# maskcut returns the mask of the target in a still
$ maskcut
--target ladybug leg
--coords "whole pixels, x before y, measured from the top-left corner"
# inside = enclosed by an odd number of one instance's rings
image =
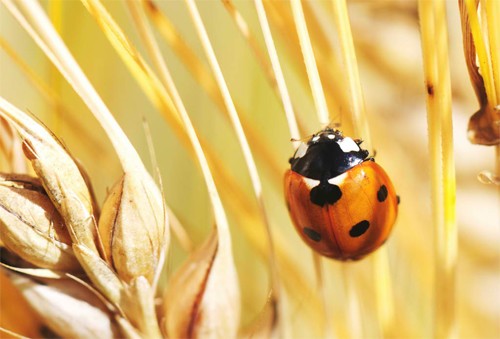
[[[400,204],[400,200],[401,200],[399,195],[396,195],[397,199],[397,204],[399,205]]]

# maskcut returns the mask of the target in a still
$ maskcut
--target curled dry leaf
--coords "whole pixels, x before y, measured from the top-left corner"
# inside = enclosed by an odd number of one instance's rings
[[[157,187],[149,175],[144,173],[125,173],[118,183],[114,185],[103,206],[99,224],[99,229],[107,259],[115,269],[122,280],[129,282],[136,277],[145,276],[151,283],[156,271],[160,254],[166,240],[166,216],[162,200]]]
[[[468,126],[468,137],[471,142],[475,144],[488,145],[500,145],[500,106],[492,107],[489,105],[485,105],[470,118]]]
[[[71,239],[61,217],[44,190],[39,180],[26,175],[5,175],[0,173],[0,237],[7,248],[32,264],[44,268],[48,268],[56,270],[73,271],[81,270],[81,266],[75,257],[71,248]]]
[[[114,338],[119,337],[119,332],[116,325],[113,320],[114,318],[104,306],[99,298],[84,286],[72,280],[46,280],[42,283],[23,275],[10,273],[12,282],[20,291],[38,315],[42,318],[44,322],[50,329],[61,337],[70,338]]]
[[[459,3],[461,20],[463,44],[466,63],[470,79],[478,100],[480,108],[469,120],[468,129],[468,137],[471,142],[475,144],[486,145],[496,145],[500,144],[500,107],[489,102],[486,86],[481,72],[485,72],[485,70],[481,70],[478,64],[478,57],[472,31],[470,19],[467,10],[466,5],[464,0],[460,0]],[[475,7],[476,9],[479,3],[476,0]],[[500,60],[490,60],[493,62],[500,62]]]
[[[174,338],[236,338],[239,323],[240,307],[240,298],[237,278],[231,252],[220,248],[215,230],[203,245],[189,257],[184,265],[175,273],[170,282],[164,297],[165,325],[168,336]]]
[[[97,231],[92,205],[92,198],[86,183],[76,163],[66,150],[56,139],[52,134],[25,113],[0,97],[0,114],[7,118],[17,129],[24,140],[24,153],[30,161],[37,175],[41,180],[46,192],[61,215],[70,231],[73,242],[83,244],[98,253],[95,239]]]

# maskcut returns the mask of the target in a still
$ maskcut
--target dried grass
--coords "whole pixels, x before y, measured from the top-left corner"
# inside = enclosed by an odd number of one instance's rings
[[[248,337],[498,337],[500,309],[491,296],[498,295],[498,184],[499,58],[499,1],[422,1],[358,2],[273,2],[181,2],[147,1],[109,2],[82,0],[87,12],[79,3],[51,0],[44,11],[33,1],[2,0],[0,43],[1,92],[0,131],[0,171],[0,208],[2,254],[1,335],[50,336],[41,324],[59,336],[72,337]],[[358,263],[337,263],[314,256],[293,231],[282,197],[282,174],[296,142],[329,123],[340,123],[344,133],[365,139],[393,180],[402,200],[396,227],[387,245]],[[3,293],[16,287],[38,315]],[[466,132],[466,122],[475,110],[474,90],[480,105]],[[142,163],[150,153],[157,157],[150,169]],[[8,315],[25,313],[26,327]],[[143,137],[142,119],[147,119],[151,136]],[[492,145],[496,151],[468,144],[467,137],[475,143]],[[161,172],[161,189],[149,173]],[[56,232],[63,222],[68,230],[68,237]],[[10,174],[27,173],[21,182]],[[15,215],[23,215],[23,222],[14,224]],[[92,322],[82,321],[82,314],[93,318]],[[462,20],[463,37],[456,33]],[[32,53],[38,44],[44,53]]]

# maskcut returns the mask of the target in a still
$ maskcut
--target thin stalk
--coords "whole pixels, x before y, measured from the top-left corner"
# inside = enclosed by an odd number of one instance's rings
[[[312,251],[313,256],[314,268],[316,274],[316,278],[317,288],[320,294],[320,298],[322,302],[322,306],[323,310],[322,314],[323,318],[323,338],[334,338],[333,323],[332,312],[330,307],[328,307],[329,303],[327,300],[325,287],[324,284],[324,276],[323,257],[316,252]]]
[[[125,171],[132,170],[143,165],[138,154],[130,142],[113,117],[109,110],[91,84],[57,33],[38,2],[36,1],[20,0],[15,3],[24,9],[26,16],[20,13],[17,8],[11,0],[2,0],[8,9],[31,36],[44,52],[51,60],[68,82],[75,90],[103,126],[116,152]]]
[[[223,114],[224,118],[229,119],[229,114],[225,106],[224,102],[213,75],[205,64],[198,56],[186,43],[183,38],[172,23],[168,19],[155,5],[151,0],[143,0],[148,15],[155,27],[166,42],[178,56],[181,61],[192,75],[196,82],[209,96]],[[262,164],[267,167],[277,183],[281,178],[282,166],[277,157],[273,154],[259,131],[252,125],[247,116],[249,116],[242,107],[235,102],[236,109],[240,114],[240,118],[248,139],[253,149],[260,159]],[[208,147],[204,147],[206,151]]]
[[[273,90],[276,90],[276,80],[273,73],[272,68],[255,38],[251,30],[246,21],[241,14],[237,9],[234,4],[231,0],[221,0],[222,3],[235,23],[238,30],[242,35],[247,42],[254,55],[256,59],[263,71]]]
[[[234,5],[232,1],[228,0],[221,0],[235,22],[239,30],[248,43],[265,74],[266,78],[273,90],[281,100],[283,104],[292,139],[299,139],[299,134],[296,117],[294,112],[294,108],[287,90],[286,85],[272,37],[262,1],[260,1],[260,5],[255,1],[259,22],[262,30],[271,63],[270,65],[252,34],[246,22]],[[298,141],[292,141],[294,148],[298,147]]]
[[[118,54],[152,103],[163,115],[167,122],[171,125],[173,130],[188,153],[194,158],[197,158],[184,125],[180,119],[174,104],[169,94],[154,73],[124,34],[120,28],[101,4],[93,0],[82,0],[95,18]],[[228,171],[224,164],[204,139],[199,137],[205,155],[213,172],[216,182],[222,183],[219,187],[221,194],[225,197],[228,207],[232,209],[235,215],[239,216],[238,224],[257,252],[268,257],[268,249],[265,245],[266,241],[265,233],[260,228],[254,226],[260,224],[262,220],[257,217],[258,212],[247,193]],[[291,295],[300,295],[305,290],[310,291],[311,287],[296,266],[283,239],[280,235],[279,229],[273,227],[278,235],[275,239],[277,253],[280,266],[285,274],[281,275],[287,279],[287,284],[292,290]],[[319,301],[314,297],[306,306],[308,310],[307,316],[314,318],[313,314],[319,307]],[[152,3],[148,1],[148,9]],[[156,14],[160,13],[155,10]]]
[[[300,0],[292,0],[291,2],[292,10],[299,38],[301,48],[304,60],[317,113],[318,119],[321,125],[326,126],[330,123],[329,113],[318,70],[313,50],[308,31],[302,6]]]
[[[376,303],[376,307],[378,315],[378,319],[383,334],[386,338],[396,327],[396,323],[394,306],[395,302],[392,288],[393,286],[389,261],[389,258],[386,246],[382,246],[372,255],[372,264],[375,293]]]
[[[360,78],[347,7],[345,0],[332,0],[334,22],[337,30],[341,48],[341,56],[345,71],[345,75],[350,101],[350,110],[352,118],[354,133],[355,137],[361,137],[368,149],[371,149],[372,144]],[[389,329],[393,327],[394,321],[394,301],[392,289],[389,260],[386,248],[383,246],[372,256],[373,278],[375,283],[376,303],[376,307],[378,315],[378,320],[384,334],[388,333]]]
[[[493,104],[495,105],[500,104],[500,25],[497,24],[500,22],[500,2],[496,0],[486,0],[486,6],[487,32],[488,39],[491,64],[493,80],[493,87],[495,88],[496,98],[497,101]]]
[[[183,123],[201,168],[215,215],[218,238],[218,242],[219,250],[226,250],[231,248],[231,244],[228,221],[217,189],[206,157],[191,120],[170,73],[160,53],[149,27],[144,20],[144,15],[139,10],[137,4],[130,0],[129,4],[137,24],[140,24],[140,31],[143,36],[149,51],[151,52],[156,64],[161,71],[160,77],[162,84],[168,91],[171,97],[173,103]]]
[[[298,147],[300,143],[300,135],[297,123],[296,117],[284,77],[282,69],[276,49],[266,13],[262,0],[254,0],[260,25],[265,41],[267,49],[277,83],[278,88],[287,120],[291,138],[294,149]]]
[[[62,0],[50,0],[49,3],[48,12],[50,20],[58,33],[61,34],[63,27],[62,12],[63,14],[63,5],[64,5]],[[61,85],[61,79],[60,75],[57,70],[53,65],[49,65],[49,80],[50,88],[56,93],[60,93]],[[60,131],[62,123],[64,111],[61,111],[59,106],[52,115],[55,123],[54,126],[54,131]]]
[[[81,123],[70,114],[71,110],[64,104],[60,96],[52,87],[36,74],[36,72],[25,62],[23,60],[5,40],[0,37],[0,46],[17,66],[35,88],[47,102],[52,110],[56,112],[61,112],[64,116],[65,122],[73,129],[78,129],[78,132],[85,141],[89,148],[95,150],[95,156],[99,158],[103,156],[103,147],[96,137],[94,133],[90,133],[86,127],[81,125]]]
[[[226,82],[204,25],[196,4],[193,0],[186,0],[187,5],[211,68],[223,97],[225,104],[230,116],[231,122],[236,133],[247,166],[258,205],[259,213],[264,223],[269,247],[269,257],[271,269],[271,281],[273,290],[278,303],[281,296],[281,285],[276,262],[274,244],[273,238],[262,194],[262,186],[255,161],[253,156],[247,139]]]
[[[453,143],[451,105],[451,93],[446,22],[446,10],[444,1],[431,2],[424,0],[419,0],[419,10],[421,25],[422,45],[427,94],[427,117],[429,129],[429,143],[431,158],[432,212],[435,231],[435,253],[436,259],[434,289],[434,337],[441,338],[453,338],[457,337],[455,276],[457,255],[457,233],[455,215],[455,176],[453,150]]]
[[[355,136],[363,138],[365,146],[371,147],[371,143],[370,132],[366,113],[363,93],[361,84],[354,45],[347,8],[345,0],[332,0],[334,22],[337,30],[340,43],[342,60],[344,65],[346,82],[350,99],[351,112]]]
[[[292,64],[295,74],[299,79],[299,83],[306,92],[310,86],[307,71],[304,66],[304,62],[299,39],[296,33],[294,17],[288,1],[264,1],[264,5],[272,27],[279,33],[280,40],[288,49],[287,58]],[[323,34],[322,30],[315,28],[315,24],[318,19],[309,20],[308,31],[310,32],[315,31],[310,36],[311,42],[318,51],[314,54],[327,102],[328,107],[336,112],[340,112],[343,107],[348,107],[348,103],[343,94],[337,89],[342,87],[340,68],[336,62],[332,62],[333,56],[331,48],[337,48],[330,45],[330,48],[323,44],[324,39],[316,39]],[[310,134],[310,131],[305,133],[304,124],[298,116],[299,129],[302,135]]]
[[[356,285],[356,279],[353,273],[353,267],[348,265],[343,264],[341,267],[343,280],[347,303],[347,308],[346,312],[347,316],[348,326],[351,338],[363,338],[363,325],[361,317],[360,305]]]

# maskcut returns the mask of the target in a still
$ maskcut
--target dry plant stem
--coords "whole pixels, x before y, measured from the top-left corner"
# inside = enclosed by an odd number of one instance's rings
[[[62,14],[63,10],[64,2],[61,0],[50,0],[48,4],[48,15],[56,31],[61,35],[63,28]],[[61,78],[57,68],[50,64],[48,72],[48,77],[49,87],[56,93],[60,93],[61,85]],[[60,132],[61,130],[62,124],[63,117],[64,112],[59,110],[61,108],[57,106],[57,110],[52,114],[52,118],[54,122],[53,132]]]
[[[354,136],[362,138],[368,149],[371,149],[372,144],[361,84],[350,24],[347,8],[345,0],[332,0],[334,22],[336,26],[341,47],[341,53],[342,61],[345,66],[345,75],[348,85],[348,92],[350,99],[350,110],[353,122]],[[378,319],[385,334],[393,324],[394,320],[393,315],[394,302],[391,290],[391,280],[387,252],[385,246],[374,253],[372,258],[373,270],[373,276],[375,283],[376,298],[378,315]]]
[[[299,38],[301,48],[310,84],[319,122],[323,127],[328,125],[330,121],[327,105],[317,67],[316,62],[305,19],[302,7],[300,0],[292,0],[291,2],[292,10]]]
[[[256,165],[235,106],[230,94],[214,51],[205,28],[196,5],[194,1],[190,0],[186,0],[190,12],[211,67],[214,73],[220,90],[221,90],[227,109],[230,114],[231,121],[241,147],[250,176],[255,195],[257,200],[260,214],[264,223],[270,249],[271,275],[272,286],[277,300],[281,294],[281,288],[275,260],[274,244],[265,206],[262,194],[262,186]]]
[[[488,25],[487,28],[487,34],[489,38],[489,48],[492,71],[493,81],[494,86],[496,95],[496,105],[500,104],[500,28],[498,24],[500,21],[500,3],[495,0],[487,0],[486,3],[486,17]]]
[[[235,336],[239,322],[239,289],[234,267],[229,228],[226,216],[205,155],[188,114],[171,76],[161,56],[156,61],[162,69],[161,80],[163,85],[171,95],[174,107],[180,116],[195,152],[203,174],[215,215],[215,227],[214,246],[208,254],[210,258],[210,264],[200,281],[198,272],[193,272],[191,266],[197,264],[191,256],[185,264],[174,276],[166,296],[165,305],[168,309],[166,314],[165,329],[170,336],[198,336],[199,332],[211,337],[215,336],[218,331],[224,335],[230,337]],[[159,49],[155,41],[141,11],[141,7],[135,7],[132,2],[130,8],[143,36],[147,41],[150,49]],[[200,248],[195,255],[206,257],[205,248]],[[184,288],[186,293],[183,301],[179,296],[179,288]],[[231,312],[232,320],[226,319]],[[200,321],[195,321],[197,317],[204,318]],[[214,317],[218,315],[219,319],[214,321]],[[207,312],[212,312],[209,316]]]
[[[49,18],[57,32],[61,33],[62,29],[62,16],[64,0],[50,0],[49,3],[48,10]]]
[[[262,194],[262,187],[255,162],[252,154],[237,112],[230,94],[229,89],[224,78],[209,38],[203,23],[196,4],[193,0],[186,0],[187,5],[195,25],[211,67],[215,75],[217,83],[224,99],[225,104],[230,114],[232,124],[235,130],[241,147],[243,152],[252,182],[256,197],[260,202]]]
[[[73,129],[77,129],[83,140],[84,138],[90,149],[96,150],[95,155],[99,157],[103,154],[103,148],[99,141],[98,142],[93,132],[92,134],[85,128],[72,116],[71,111],[68,107],[64,105],[63,101],[57,92],[52,87],[36,74],[34,70],[27,64],[23,60],[5,40],[0,37],[0,46],[25,75],[26,77],[46,100],[54,111],[64,115],[65,122]]]
[[[140,84],[150,99],[157,107],[171,125],[184,145],[190,145],[190,139],[179,117],[171,99],[160,82],[144,62],[142,57],[138,54],[117,25],[107,13],[102,12],[106,10],[101,6],[97,7],[95,3],[85,2],[96,18],[113,46]],[[251,241],[253,245],[260,253],[268,255],[265,245],[265,237],[255,228],[255,224],[262,222],[254,217],[259,213],[253,210],[249,212],[248,207],[253,205],[246,194],[217,158],[215,154],[210,148],[207,142],[202,142],[205,155],[214,171],[217,181],[224,184],[220,186],[221,192],[226,196],[229,206],[237,211],[236,215],[245,215],[240,220],[240,226]],[[282,239],[277,247],[282,269],[288,272],[283,276],[288,278],[289,285],[294,290],[296,295],[304,292],[304,286],[308,285],[292,263]],[[312,312],[317,309],[314,304],[318,304],[317,298],[313,300],[311,308]],[[186,150],[196,156],[192,148],[187,146]],[[147,2],[148,6],[151,7],[151,2]],[[103,13],[99,16],[95,13]]]
[[[302,7],[300,0],[292,0],[291,5],[295,23],[299,37],[300,44],[313,96],[316,108],[318,120],[323,127],[329,125],[329,116],[328,109],[317,67],[306,23]],[[323,284],[319,284],[322,303],[325,313],[327,313],[326,306],[325,293]],[[321,271],[316,271],[322,268],[317,263],[314,267],[318,276],[322,275]],[[330,327],[328,320],[325,323],[325,335],[332,330],[327,329]],[[316,256],[317,254],[313,252],[313,256],[317,261]]]
[[[86,104],[102,125],[112,143],[125,171],[130,171],[143,166],[141,161],[137,153],[126,136],[116,122],[106,106],[86,77],[60,38],[37,1],[20,0],[15,3],[23,9],[26,15],[26,19],[30,19],[29,28],[25,26],[26,29],[56,66],[70,84],[81,97]],[[14,6],[10,0],[3,0],[6,4],[10,4],[9,9]]]
[[[195,53],[184,41],[182,37],[165,15],[157,8],[151,0],[145,0],[145,7],[149,16],[156,28],[167,43],[179,57],[180,61],[184,64],[197,82],[224,114],[224,118],[229,119],[229,114],[224,104],[224,101],[211,72]],[[240,105],[235,103],[236,108],[240,115],[241,120],[248,139],[252,147],[263,160],[261,162],[267,166],[272,175],[276,176],[276,181],[281,180],[281,163],[278,162],[276,156],[271,153],[260,133],[257,131],[246,117],[248,116]],[[204,145],[206,152],[210,152],[206,145]],[[203,140],[201,139],[203,145]]]
[[[262,0],[254,0],[260,25],[265,41],[269,57],[271,61],[272,67],[280,95],[287,120],[288,125],[293,147],[295,150],[300,144],[300,135],[294,110],[286,84],[276,49],[266,13]]]
[[[342,264],[342,275],[346,294],[347,306],[346,314],[347,314],[348,327],[350,334],[350,338],[363,338],[363,323],[361,317],[360,305],[359,298],[356,287],[356,279],[353,273],[353,267],[348,264]]]
[[[166,210],[168,214],[170,225],[173,232],[176,236],[181,246],[185,251],[189,253],[193,251],[193,244],[191,239],[189,235],[179,219],[175,213],[167,205]]]
[[[208,163],[191,121],[173,80],[155,42],[152,37],[149,27],[143,26],[141,30],[142,34],[147,34],[147,39],[148,49],[152,52],[152,56],[161,72],[160,76],[162,84],[168,91],[179,115],[185,126],[186,131],[194,149],[202,170],[207,186],[214,210],[217,228],[223,233],[229,231],[226,217],[223,211],[223,207],[212,176],[209,167]],[[139,9],[133,2],[129,2],[130,8],[134,11]],[[144,26],[143,16],[135,16]],[[226,243],[230,239],[219,239]]]
[[[258,44],[254,37],[254,36],[247,23],[241,14],[237,9],[234,4],[231,0],[221,0],[222,3],[235,23],[238,29],[248,44],[263,71],[271,86],[274,91],[276,91],[276,80],[273,73],[272,68]]]
[[[288,1],[265,1],[264,5],[271,23],[276,30],[280,33],[281,39],[288,49],[287,55],[293,62],[294,69],[300,79],[301,86],[307,91],[310,84],[307,71],[304,67],[304,61],[300,46],[300,41],[297,36],[295,28],[296,26],[290,6]],[[332,62],[332,51],[321,44],[324,39],[316,40],[316,36],[323,33],[319,30],[314,32],[310,37],[314,45],[318,52],[315,55],[321,80],[324,87],[328,107],[337,109],[335,111],[340,111],[342,107],[347,107],[349,105],[342,92],[337,90],[341,85],[337,79],[341,79],[341,73],[338,66]],[[299,129],[302,135],[307,135],[311,133],[304,128],[299,115]],[[315,20],[310,20],[308,26],[311,30],[315,28]]]
[[[323,257],[314,251],[312,251],[314,265],[314,269],[316,274],[316,280],[317,288],[320,294],[321,294],[320,298],[322,302],[322,315],[324,319],[322,319],[323,325],[323,338],[334,338],[334,329],[331,308],[327,306],[331,303],[327,302],[324,284],[324,274]]]
[[[348,87],[347,93],[349,94],[350,102],[350,109],[353,122],[354,134],[357,138],[362,138],[364,142],[365,147],[370,150],[372,145],[370,135],[367,116],[365,108],[363,93],[360,80],[356,57],[347,8],[345,0],[332,0],[334,22],[337,29],[340,43],[342,60],[345,70],[345,77]]]
[[[446,21],[445,2],[441,1],[432,2],[421,0],[419,4],[419,12],[421,24],[422,45],[427,94],[427,105],[429,133],[429,144],[431,156],[431,174],[433,218],[433,223],[435,230],[435,250],[436,260],[434,288],[434,337],[443,338],[455,338],[458,332],[456,320],[455,301],[455,277],[457,253],[457,233],[455,215],[455,180],[451,110],[451,89],[449,73],[449,66]]]
[[[120,277],[118,278],[105,262],[98,256],[76,242],[73,246],[74,251],[90,278],[109,299],[118,304],[123,301],[122,279],[128,281],[135,277],[144,275],[149,279],[153,278],[155,271],[162,269],[157,266],[158,253],[164,245],[164,238],[168,239],[168,228],[165,228],[167,223],[160,193],[145,169],[136,151],[82,71],[60,38],[37,1],[22,1],[16,2],[24,11],[25,18],[10,1],[6,0],[7,7],[33,38],[80,96],[103,127],[113,145],[125,172],[120,185],[122,200],[113,200],[120,205],[116,218],[111,218],[112,224],[101,226],[114,228],[112,234],[121,237],[109,250],[105,247],[106,253],[111,254],[113,250],[118,254],[113,256],[113,264]],[[144,334],[159,333],[159,329],[144,327],[140,329]],[[124,223],[124,219],[136,221],[131,224]],[[134,233],[133,237],[123,237],[130,232]],[[113,205],[109,207],[108,212],[114,213]],[[137,206],[150,207],[138,210]],[[134,243],[133,239],[142,239]]]
[[[163,212],[160,193],[145,169],[140,158],[128,139],[115,120],[106,106],[90,83],[53,27],[38,2],[21,0],[15,3],[24,9],[25,18],[10,1],[6,0],[9,9],[56,66],[86,104],[103,127],[115,149],[125,172],[123,190],[125,198],[133,194],[133,198],[124,201],[124,204],[120,210],[128,214],[135,213],[138,218],[147,218],[143,228],[137,228],[141,238],[150,237],[154,247],[163,240],[164,234],[169,232],[164,218],[160,216]],[[121,260],[116,267],[127,280],[127,275],[142,274],[151,275],[151,270],[154,265],[153,260],[129,271],[131,266],[123,265],[124,258],[136,257],[139,253],[138,248],[129,241],[123,242],[128,248],[124,253],[126,257],[114,257]],[[149,206],[149,209],[132,211],[134,204]],[[151,238],[153,232],[160,233],[160,239]],[[123,231],[130,229],[120,222],[119,228]],[[156,247],[151,250],[156,251]]]
[[[30,20],[30,24],[18,19],[24,26],[86,104],[105,130],[119,158],[124,171],[122,191],[123,200],[119,201],[120,205],[119,212],[116,219],[104,219],[112,222],[105,225],[100,223],[100,230],[111,228],[116,229],[113,233],[120,237],[119,245],[112,248],[105,246],[107,260],[113,260],[113,265],[122,278],[126,280],[139,275],[145,275],[152,280],[153,272],[162,268],[157,266],[159,247],[168,246],[169,230],[160,192],[145,169],[143,164],[138,154],[78,65],[46,16],[38,2],[21,0],[17,4],[23,8],[26,15]],[[135,243],[123,235],[132,231],[138,239],[149,239],[151,246],[148,250],[147,258],[141,259],[141,241]],[[141,227],[124,223],[124,219],[134,218],[139,221]],[[139,204],[150,207],[139,210],[134,208]],[[129,262],[137,262],[141,265],[130,266]],[[107,210],[114,214],[112,207]],[[113,251],[118,254],[111,257]]]
[[[282,101],[285,111],[291,135],[293,140],[300,138],[295,114],[294,113],[294,108],[287,90],[286,85],[279,61],[267,18],[262,1],[255,1],[259,22],[262,30],[271,64],[268,62],[259,46],[253,37],[246,22],[237,10],[232,1],[228,0],[221,0],[235,21],[240,31],[250,46],[256,58],[259,62],[264,73],[273,90]],[[294,148],[298,147],[298,141],[293,141]]]
[[[395,316],[395,302],[393,292],[393,286],[389,261],[389,258],[386,245],[382,247],[372,254],[371,258],[372,262],[373,278],[375,282],[375,293],[379,324],[385,337],[397,330],[397,326]]]
[[[280,310],[281,284],[275,257],[274,242],[262,194],[262,186],[255,161],[252,154],[240,120],[223,75],[207,33],[196,5],[194,1],[187,0],[189,10],[213,72],[222,95],[234,129],[241,147],[250,176],[252,184],[258,205],[259,213],[263,220],[269,246],[269,255],[271,275],[271,282],[273,295],[278,306],[278,312],[277,317],[279,319],[281,315],[279,311]],[[282,322],[278,320],[278,324]]]

